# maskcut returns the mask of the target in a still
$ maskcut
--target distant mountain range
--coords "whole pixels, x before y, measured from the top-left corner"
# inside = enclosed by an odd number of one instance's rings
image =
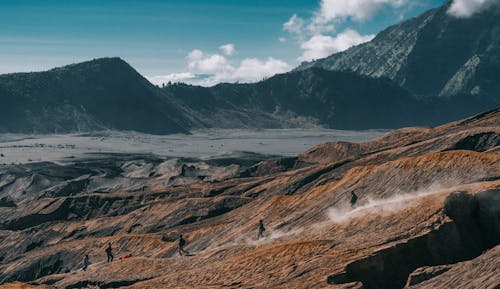
[[[496,8],[467,19],[458,19],[445,14],[449,4],[445,5],[383,31],[372,41],[320,60],[303,64],[293,71],[254,84],[220,84],[210,88],[181,84],[175,84],[160,88],[151,84],[124,61],[118,58],[103,58],[41,72],[0,75],[0,132],[39,133],[61,133],[108,129],[129,130],[155,134],[184,133],[194,128],[270,128],[322,126],[330,128],[346,129],[394,128],[416,125],[435,125],[500,106],[500,13]]]

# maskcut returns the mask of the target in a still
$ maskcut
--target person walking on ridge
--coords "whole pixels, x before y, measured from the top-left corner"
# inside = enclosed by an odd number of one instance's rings
[[[358,199],[358,196],[353,192],[351,192],[351,198],[350,203],[352,209],[355,205]]]
[[[258,239],[263,238],[264,236],[264,234],[263,234],[266,229],[265,228],[263,222],[263,220],[260,220],[259,222],[258,235]]]
[[[186,240],[184,238],[182,234],[179,235],[178,244],[178,251],[180,256],[186,255],[190,255],[189,254],[186,250],[184,250],[185,243],[186,245]]]
[[[114,257],[112,252],[112,248],[111,243],[108,243],[108,246],[105,251],[107,255],[107,261],[108,263],[113,261]]]
[[[89,258],[88,254],[86,254],[83,260],[83,264],[82,269],[83,271],[87,271],[86,270],[90,264]]]

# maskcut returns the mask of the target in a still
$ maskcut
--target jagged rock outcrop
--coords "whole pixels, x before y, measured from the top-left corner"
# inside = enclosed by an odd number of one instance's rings
[[[463,288],[467,287],[480,289],[495,288],[499,286],[499,282],[498,277],[500,273],[498,266],[498,261],[500,258],[500,245],[495,247],[474,259],[451,265],[443,266],[429,267],[424,269],[420,268],[411,274],[407,284],[405,288]]]

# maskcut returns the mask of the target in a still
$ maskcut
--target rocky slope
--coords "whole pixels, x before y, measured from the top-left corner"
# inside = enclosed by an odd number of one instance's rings
[[[376,77],[387,77],[414,93],[418,95],[449,96],[458,94],[479,95],[485,98],[492,98],[499,102],[500,88],[497,79],[500,69],[500,5],[494,6],[469,18],[457,18],[447,13],[451,0],[442,6],[426,12],[419,16],[388,28],[377,35],[372,41],[352,48],[346,51],[312,62],[303,64],[299,69],[303,69],[313,66],[333,70],[351,70],[361,74]]]
[[[295,158],[266,160],[249,167],[211,167],[193,162],[170,170],[171,164],[149,160],[113,160],[98,174],[93,165],[83,163],[77,167],[40,164],[42,168],[4,167],[1,194],[5,201],[1,207],[0,240],[0,288],[21,288],[19,281],[43,288],[401,288],[459,288],[476,283],[478,288],[493,288],[500,284],[498,268],[498,246],[500,238],[500,154],[500,109],[435,128],[409,128],[394,131],[373,141],[358,144],[332,143],[318,146]],[[177,256],[176,239],[181,232],[187,239],[186,249],[194,256]],[[105,263],[105,245],[112,242],[116,260],[109,264]],[[265,238],[257,240],[257,225],[261,218],[266,226]],[[87,271],[80,270],[83,254],[90,254],[91,265]],[[349,203],[351,191],[360,197],[353,208]],[[87,180],[83,186],[77,180]]]

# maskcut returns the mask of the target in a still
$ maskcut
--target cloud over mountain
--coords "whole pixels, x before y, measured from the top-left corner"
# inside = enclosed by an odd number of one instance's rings
[[[223,82],[254,82],[273,75],[286,72],[292,69],[292,66],[284,61],[271,57],[266,59],[250,58],[245,58],[238,62],[230,58],[236,51],[234,44],[228,44],[219,46],[219,50],[223,53],[214,53],[212,54],[206,53],[199,49],[192,50],[186,57],[187,63],[187,71],[178,73],[149,77],[149,80],[157,84],[162,84],[170,81],[175,82],[183,82],[205,86],[211,86]]]
[[[467,18],[486,9],[491,6],[500,3],[500,1],[496,0],[454,0],[448,11],[448,14],[460,18]]]
[[[348,28],[344,31],[338,34],[334,37],[318,34],[320,35],[315,35],[308,40],[302,43],[301,47],[303,50],[303,54],[299,58],[300,61],[309,61],[314,59],[323,58],[335,53],[343,51],[353,46],[372,40],[374,37],[374,35],[360,35],[357,31]]]
[[[406,0],[322,0],[320,4],[320,8],[316,15],[316,21],[328,22],[334,20],[350,17],[358,21],[366,20],[372,18],[377,12],[385,7],[398,7],[405,4]]]
[[[309,61],[315,59],[326,57],[334,53],[343,51],[353,46],[369,41],[375,37],[372,34],[364,35],[352,28],[348,27],[341,32],[337,31],[337,26],[344,23],[348,20],[359,22],[372,18],[377,12],[386,7],[401,7],[407,0],[322,0],[318,8],[310,19],[303,19],[294,13],[289,20],[283,24],[283,30],[291,34],[299,43],[302,53],[297,59],[300,61]]]

